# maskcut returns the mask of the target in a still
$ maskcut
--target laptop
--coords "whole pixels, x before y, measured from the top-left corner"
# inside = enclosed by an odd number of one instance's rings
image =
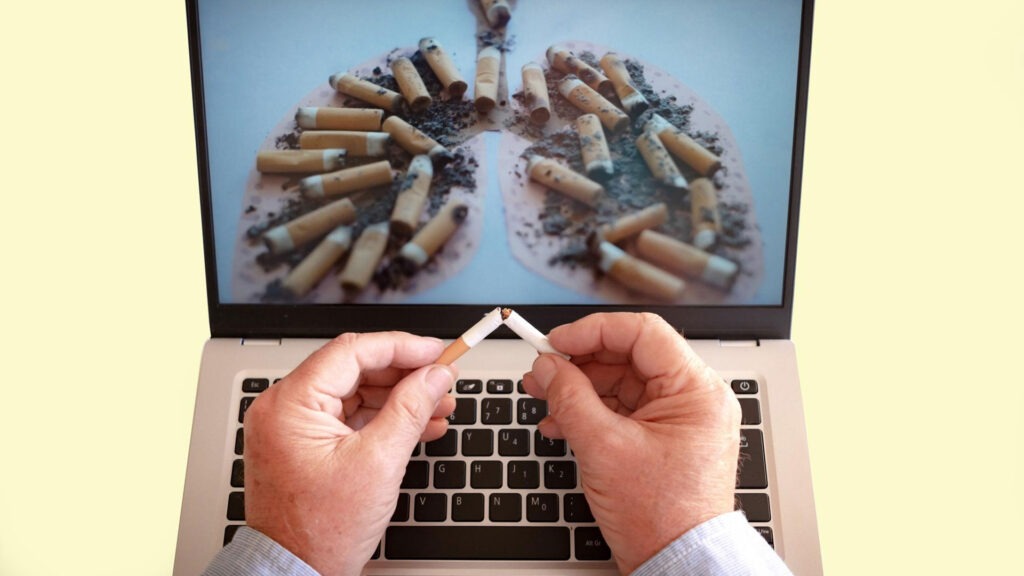
[[[244,414],[254,399],[331,338],[345,332],[399,330],[453,340],[497,306],[509,307],[543,332],[598,311],[649,311],[663,316],[732,387],[744,409],[736,504],[797,575],[822,573],[796,356],[790,334],[813,1],[712,0],[551,2],[466,0],[443,2],[312,0],[302,2],[187,0],[211,338],[203,349],[174,568],[175,575],[198,574],[244,523]],[[446,438],[416,447],[387,533],[366,574],[616,573],[579,485],[571,447],[535,431],[547,408],[518,387],[538,352],[503,326],[458,359],[457,405]],[[467,526],[475,529],[478,547],[449,544]],[[465,499],[482,503],[472,515],[456,508]],[[512,534],[503,544],[485,540]]]

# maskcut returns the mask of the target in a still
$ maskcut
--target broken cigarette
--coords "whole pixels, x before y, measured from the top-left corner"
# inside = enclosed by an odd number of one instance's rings
[[[377,107],[393,112],[400,111],[403,99],[402,95],[347,73],[338,73],[329,77],[329,85],[338,92],[352,97]]]
[[[423,209],[426,204],[433,174],[433,167],[429,157],[425,155],[417,155],[412,159],[407,173],[399,191],[391,217],[390,224],[392,233],[400,237],[406,238],[410,237],[417,227]]]
[[[329,270],[348,249],[351,244],[351,228],[347,226],[340,226],[327,235],[321,243],[297,266],[289,274],[282,283],[283,288],[297,298],[302,297],[327,274]]]
[[[432,99],[419,73],[410,59],[405,57],[400,57],[391,62],[391,68],[397,83],[410,109],[414,112],[421,112],[430,106]]]
[[[350,224],[356,220],[356,206],[348,199],[342,199],[326,205],[284,224],[271,229],[264,233],[263,239],[270,252],[275,255],[284,253],[313,241],[339,226],[345,224]]]
[[[260,173],[269,174],[306,174],[335,171],[344,167],[347,153],[346,149],[325,149],[321,150],[284,150],[262,151],[257,154],[256,167]]]
[[[502,28],[506,26],[511,16],[511,11],[508,0],[480,0],[486,18],[492,27],[497,28]]]
[[[390,184],[393,178],[390,163],[386,160],[381,160],[370,164],[348,168],[326,174],[312,176],[302,179],[299,184],[299,189],[302,194],[309,198],[336,197],[360,190]]]
[[[495,308],[445,348],[440,357],[436,360],[436,364],[450,365],[469,350],[479,343],[501,325],[503,321],[501,308]]]
[[[604,189],[600,184],[589,179],[560,164],[554,160],[535,155],[528,159],[527,171],[531,179],[545,186],[555,190],[592,207],[596,206],[603,195]]]
[[[656,180],[663,185],[681,190],[687,189],[688,183],[679,170],[674,161],[660,139],[651,130],[645,130],[636,140],[637,147]]]
[[[636,250],[638,255],[654,264],[723,289],[728,290],[736,279],[739,269],[737,264],[723,257],[709,253],[665,235],[649,230],[644,230],[639,236],[636,243]]]
[[[720,213],[718,209],[717,194],[713,183],[708,178],[701,178],[694,181],[691,185],[690,193],[691,215],[694,238],[694,245],[698,248],[705,250],[717,241],[717,236],[721,229]]]
[[[453,201],[448,203],[429,221],[418,231],[414,237],[401,248],[400,257],[416,268],[423,266],[454,234],[458,228],[468,215],[468,208],[463,202]]]
[[[501,53],[495,46],[486,46],[479,52],[477,60],[475,82],[475,109],[482,114],[486,114],[496,106],[499,80]]]
[[[557,354],[564,357],[566,356],[552,347],[547,336],[542,333],[511,308],[502,308],[501,313],[505,323],[513,332],[536,349],[540,353],[548,353]]]
[[[702,146],[682,131],[674,126],[658,114],[654,114],[644,127],[645,131],[652,131],[659,136],[662,142],[669,151],[700,174],[709,177],[721,167],[720,159]]]
[[[386,153],[386,145],[390,137],[386,132],[340,131],[318,131],[303,131],[299,138],[299,145],[301,149],[311,149],[342,148],[346,149],[349,155],[360,157],[383,157]]]
[[[436,163],[446,162],[452,158],[450,151],[430,137],[404,120],[396,116],[392,116],[383,122],[383,130],[388,134],[404,149],[413,155],[426,154]]]
[[[383,116],[383,110],[364,108],[316,107],[299,107],[295,116],[297,125],[304,129],[317,130],[379,131]]]
[[[451,58],[436,39],[431,37],[425,37],[420,40],[419,45],[420,50],[430,67],[453,99],[460,99],[467,89],[468,85]]]
[[[553,45],[546,52],[547,58],[553,68],[567,74],[573,74],[593,89],[604,94],[610,95],[614,93],[611,81],[600,72],[574,55],[565,46]]]
[[[649,108],[649,104],[647,100],[633,84],[625,64],[616,53],[607,53],[600,61],[600,66],[611,82],[616,94],[626,110],[631,116],[636,117]]]
[[[629,126],[630,121],[628,116],[600,94],[574,76],[569,75],[558,84],[559,91],[569,102],[582,111],[596,114],[601,120],[606,129],[613,133],[621,132]]]
[[[594,180],[601,181],[608,180],[614,173],[614,168],[607,142],[603,132],[599,118],[594,114],[588,113],[576,118],[576,126],[579,137],[583,162],[587,176]]]
[[[667,221],[668,211],[666,204],[662,203],[657,203],[637,212],[623,216],[611,223],[603,226],[598,229],[596,237],[599,241],[605,241],[614,243],[637,234],[645,230],[659,226]]]
[[[550,118],[550,101],[543,70],[537,63],[529,62],[522,67],[524,102],[530,110],[530,120],[535,124],[545,124]]]
[[[387,222],[382,222],[366,227],[362,232],[354,245],[344,268],[338,276],[338,280],[342,288],[347,291],[361,291],[369,282],[378,265],[387,245],[389,227]]]
[[[599,247],[600,261],[599,265],[600,269],[629,289],[665,301],[673,301],[680,296],[685,288],[685,282],[653,265],[628,254],[610,242],[602,242]]]

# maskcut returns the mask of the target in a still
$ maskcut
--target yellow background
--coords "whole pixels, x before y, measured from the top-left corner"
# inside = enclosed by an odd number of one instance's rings
[[[822,1],[816,14],[793,337],[799,353],[824,563],[827,574],[975,574],[1013,571],[1023,530],[1021,417],[1024,400],[1020,223],[1024,214],[1024,111],[1024,7],[1016,0]],[[208,336],[184,13],[182,2],[72,2],[7,4],[0,19],[3,111],[0,340],[0,575],[169,574],[172,565],[200,348]]]

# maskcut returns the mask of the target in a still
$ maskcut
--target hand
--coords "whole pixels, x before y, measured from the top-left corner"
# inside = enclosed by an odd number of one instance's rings
[[[440,365],[426,366],[441,355],[442,341],[403,333],[344,334],[318,350],[284,379],[259,396],[247,412],[245,426],[245,499],[247,524],[275,540],[325,576],[358,574],[375,550],[394,511],[406,466],[416,443],[440,438],[447,429],[446,417],[454,411],[455,400],[447,394],[457,376],[452,368]]]
[[[548,336],[553,347],[572,356],[572,363],[552,354],[539,356],[524,379],[525,391],[549,402],[549,416],[539,423],[540,432],[549,438],[566,438],[577,456],[583,492],[621,573],[628,574],[676,538],[704,521],[733,510],[739,439],[740,408],[737,400],[722,378],[708,367],[673,328],[655,314],[596,314],[554,329]]]

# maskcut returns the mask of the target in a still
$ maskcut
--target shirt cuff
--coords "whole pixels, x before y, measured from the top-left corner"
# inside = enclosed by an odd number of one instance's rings
[[[282,575],[295,576],[320,576],[317,571],[269,537],[256,530],[243,526],[238,529],[231,542],[220,551],[203,573],[203,576],[276,576]]]
[[[748,523],[742,512],[737,511],[722,515],[707,521],[690,530],[672,542],[634,571],[631,576],[649,576],[675,574],[685,574],[689,576],[758,575],[791,575],[790,571],[771,547]]]

